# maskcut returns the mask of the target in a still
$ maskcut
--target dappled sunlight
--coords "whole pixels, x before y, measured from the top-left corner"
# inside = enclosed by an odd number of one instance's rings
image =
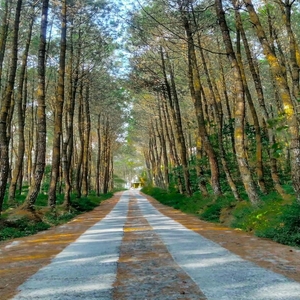
[[[287,299],[285,300],[294,299],[300,299],[300,287],[298,283],[294,282],[286,282],[284,283],[279,283],[267,286],[268,287],[259,288],[251,295],[255,300],[255,296],[258,299],[270,299],[274,300],[279,299]]]
[[[187,263],[184,264],[185,267],[198,268],[204,268],[209,267],[218,266],[229,263],[241,261],[241,259],[237,257],[230,257],[212,258],[204,258],[206,259],[202,261],[200,256],[200,260],[199,260],[199,256],[197,256],[198,259],[195,261]]]
[[[80,282],[77,281],[73,282],[68,282],[57,279],[56,280],[52,280],[53,286],[47,287],[43,286],[43,282],[33,282],[30,284],[25,285],[28,290],[27,297],[26,299],[38,298],[45,299],[58,299],[63,297],[65,299],[73,299],[79,296],[83,299],[90,299],[99,296],[103,296],[103,292],[106,291],[109,296],[110,282],[113,276],[114,278],[113,273],[100,277],[98,276],[93,276],[86,279],[80,277]],[[37,285],[40,288],[36,288]],[[15,298],[18,299],[18,297]]]
[[[74,252],[64,256],[59,257],[54,261],[52,262],[53,266],[60,264],[65,264],[63,265],[67,266],[67,264],[75,264],[78,266],[89,263],[95,263],[99,262],[104,263],[110,263],[115,262],[119,259],[117,255],[111,256],[113,255],[108,255],[90,256],[78,257],[78,252]]]
[[[97,228],[89,230],[89,233],[88,234],[84,234],[84,236],[82,236],[82,240],[86,235],[92,235],[96,236],[101,233],[111,233],[118,232],[122,231],[122,229],[117,227],[116,228],[112,228],[100,229],[95,229]]]

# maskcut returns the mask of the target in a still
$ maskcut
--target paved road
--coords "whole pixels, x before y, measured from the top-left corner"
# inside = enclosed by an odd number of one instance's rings
[[[21,299],[112,299],[198,299],[221,300],[300,300],[300,283],[295,282],[281,275],[255,265],[230,252],[219,245],[186,228],[180,224],[162,214],[155,208],[137,191],[126,191],[118,203],[107,216],[88,230],[84,234],[55,257],[50,264],[39,271],[19,287],[20,292],[13,299]],[[147,222],[153,232],[153,238],[160,239],[173,259],[174,264],[192,280],[199,290],[199,296],[191,296],[186,292],[170,297],[159,291],[154,296],[141,298],[141,294],[137,292],[142,285],[138,280],[134,281],[136,286],[132,286],[132,294],[130,295],[116,297],[114,283],[117,277],[123,275],[118,273],[118,263],[124,230],[124,226],[127,220],[128,206],[131,201],[135,201],[142,216]],[[154,291],[156,287],[150,285],[149,289]],[[144,248],[153,247],[143,243]],[[134,261],[135,255],[134,250],[131,257]],[[136,228],[142,235],[143,229]],[[147,253],[152,249],[142,249]],[[166,278],[166,286],[171,283]],[[153,272],[150,267],[148,273]],[[174,281],[178,280],[174,275]],[[160,285],[159,289],[164,290]]]

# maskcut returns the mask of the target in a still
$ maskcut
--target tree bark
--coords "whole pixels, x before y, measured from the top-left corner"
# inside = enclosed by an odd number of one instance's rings
[[[216,12],[220,27],[227,54],[230,59],[236,84],[236,97],[235,120],[235,145],[238,165],[244,186],[250,200],[252,204],[256,205],[260,201],[257,193],[255,187],[248,164],[246,157],[245,142],[244,138],[245,134],[244,126],[245,114],[245,99],[243,82],[241,73],[238,62],[232,44],[227,23],[225,18],[225,14],[221,0],[215,0],[215,4]]]
[[[100,193],[100,182],[101,164],[101,127],[101,117],[99,113],[98,118],[97,135],[98,146],[97,151],[96,171],[96,193],[99,197]]]
[[[211,171],[211,181],[213,193],[217,196],[222,194],[220,183],[220,179],[219,168],[216,155],[214,150],[209,140],[205,124],[204,116],[203,114],[201,90],[202,90],[199,72],[194,44],[194,41],[189,21],[189,17],[187,12],[181,11],[181,14],[185,30],[187,36],[188,56],[188,72],[189,86],[191,95],[194,105],[198,126],[198,133],[201,138],[203,145],[208,157]]]
[[[48,206],[53,210],[56,206],[56,189],[59,178],[61,162],[61,146],[63,126],[62,127],[63,111],[65,95],[65,70],[66,48],[66,38],[67,30],[66,15],[67,13],[66,0],[63,0],[61,5],[61,33],[60,48],[59,69],[58,74],[57,95],[55,103],[54,122],[54,134],[53,138],[52,159],[51,178],[49,190],[48,195]]]
[[[81,81],[79,91],[78,117],[78,131],[80,143],[80,148],[78,156],[76,171],[76,186],[77,198],[81,198],[82,192],[81,190],[82,186],[82,167],[84,151],[84,127],[83,106],[83,84]]]
[[[46,132],[45,93],[45,72],[46,64],[45,66],[46,56],[46,40],[47,26],[48,14],[49,0],[43,0],[42,5],[41,25],[40,32],[40,39],[38,61],[38,78],[37,101],[37,138],[36,159],[36,163],[33,181],[31,185],[27,196],[23,206],[26,209],[34,209],[34,205],[36,201],[40,188],[45,169],[46,147]]]
[[[33,25],[34,21],[34,16],[32,16],[30,20],[28,35],[24,51],[22,57],[21,67],[20,71],[17,91],[16,100],[16,104],[18,124],[18,145],[17,156],[15,164],[9,189],[9,197],[8,195],[9,202],[14,202],[16,193],[17,184],[22,174],[23,165],[25,149],[25,138],[24,134],[26,105],[23,99],[24,95],[23,91],[28,57],[29,49],[31,41]]]
[[[85,89],[84,106],[84,117],[85,121],[84,136],[83,152],[82,171],[82,195],[87,196],[89,192],[89,167],[90,145],[90,139],[91,123],[89,97],[89,82],[87,82],[86,91]]]
[[[298,201],[300,201],[300,152],[299,129],[296,115],[289,89],[288,84],[285,77],[279,62],[274,52],[270,46],[268,42],[267,38],[251,0],[244,0],[244,2],[248,11],[251,21],[255,26],[256,33],[261,44],[272,74],[276,84],[277,89],[283,105],[283,111],[286,118],[286,122],[288,126],[288,131],[290,135],[290,144],[289,148],[291,159],[291,176],[293,184],[293,187],[296,193]]]
[[[173,71],[169,63],[168,64],[168,68],[171,84],[169,83],[167,74],[166,61],[164,55],[162,47],[160,50],[162,65],[162,70],[164,75],[164,79],[168,97],[172,115],[175,127],[175,135],[179,149],[180,156],[185,186],[185,191],[187,195],[191,196],[192,194],[190,183],[190,176],[188,166],[186,145],[183,131],[182,124],[180,108],[179,103]]]
[[[79,78],[79,67],[81,48],[80,42],[78,46],[77,58],[74,71],[73,65],[74,59],[73,30],[73,26],[71,26],[70,39],[70,61],[68,70],[69,80],[69,90],[67,99],[66,103],[65,124],[65,132],[62,149],[62,167],[65,185],[64,194],[64,205],[67,209],[71,204],[71,191],[72,185],[71,181],[72,171],[72,162],[74,145],[74,115],[76,95],[78,86]],[[79,29],[78,37],[79,41],[81,38],[81,32]]]
[[[13,93],[15,82],[16,72],[17,68],[18,54],[18,38],[20,19],[22,3],[22,0],[18,0],[15,13],[13,34],[11,63],[7,85],[4,93],[4,97],[1,102],[0,113],[0,212],[2,211],[2,207],[5,194],[6,190],[6,186],[8,178],[9,172],[9,135],[8,131],[10,124],[10,118],[12,115],[12,109]]]

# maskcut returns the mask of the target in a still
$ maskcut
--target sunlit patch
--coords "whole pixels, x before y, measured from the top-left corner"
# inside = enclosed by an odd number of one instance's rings
[[[288,282],[284,282],[286,283],[275,283],[272,285],[258,289],[253,293],[253,298],[256,299],[264,299],[268,300],[270,299],[274,300],[279,299],[283,299],[287,300],[292,299],[292,300],[296,299],[300,299],[300,288],[298,283]]]
[[[146,231],[153,230],[153,228],[152,228],[148,226],[149,227],[128,227],[124,228],[124,232],[128,232],[139,231]]]
[[[283,108],[284,108],[284,111],[287,116],[288,117],[289,117],[293,116],[294,112],[294,111],[293,107],[289,104],[285,104]]]

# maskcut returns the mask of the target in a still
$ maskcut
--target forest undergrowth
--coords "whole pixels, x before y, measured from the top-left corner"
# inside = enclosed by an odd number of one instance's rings
[[[0,217],[0,241],[32,235],[40,231],[50,229],[48,228],[66,223],[78,215],[92,210],[98,206],[101,202],[110,198],[114,195],[112,192],[98,196],[94,193],[92,193],[86,197],[76,198],[75,194],[71,195],[71,206],[68,210],[63,204],[63,199],[64,195],[62,194],[57,195],[57,204],[56,208],[51,210],[48,206],[48,193],[40,193],[33,211],[24,210],[20,208],[26,197],[26,186],[20,195],[16,196],[16,200],[13,205],[8,203],[7,199],[5,199],[4,206],[4,211]]]
[[[245,200],[237,202],[232,195],[226,195],[217,197],[213,196],[203,197],[198,191],[190,197],[171,191],[167,191],[160,188],[147,186],[143,188],[142,192],[151,196],[161,203],[172,207],[186,213],[193,214],[204,220],[217,223],[221,223],[232,228],[240,229],[244,231],[250,232],[259,237],[268,238],[280,243],[293,246],[300,246],[300,205],[292,195],[289,199],[283,199],[281,196],[274,192],[265,196],[261,196],[261,201],[257,206],[253,206],[249,200]],[[287,185],[285,190],[290,190]]]

